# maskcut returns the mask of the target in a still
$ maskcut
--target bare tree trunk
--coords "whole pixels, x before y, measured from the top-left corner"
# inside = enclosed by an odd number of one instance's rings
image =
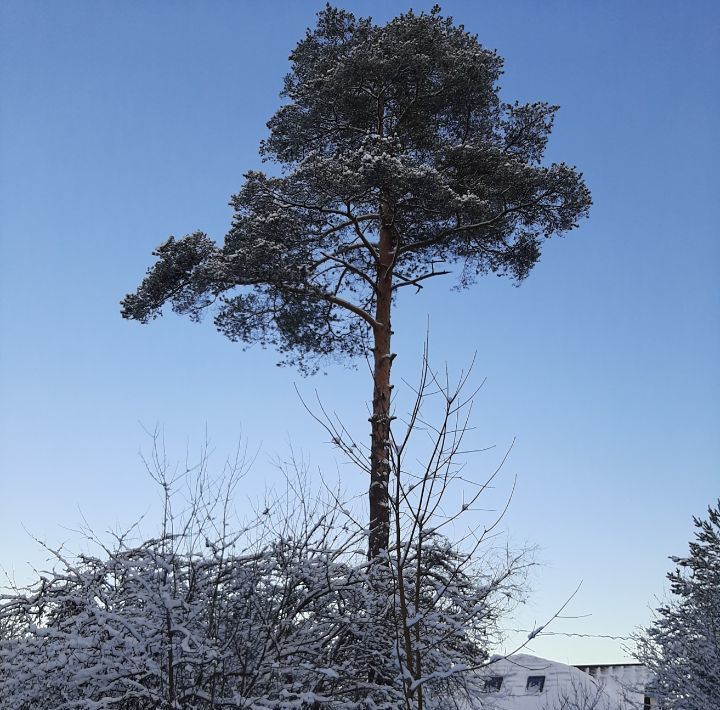
[[[374,371],[373,411],[371,418],[371,477],[369,493],[370,520],[369,533],[369,560],[377,557],[382,549],[388,550],[390,514],[388,490],[390,466],[390,427],[392,418],[390,412],[392,386],[390,380],[392,362],[395,356],[391,351],[391,321],[392,281],[395,253],[393,231],[390,226],[383,225],[380,230],[377,281],[377,299],[375,319],[378,325],[374,328]]]

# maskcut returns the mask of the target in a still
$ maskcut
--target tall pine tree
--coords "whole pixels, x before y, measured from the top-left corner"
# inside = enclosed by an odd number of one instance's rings
[[[404,13],[382,26],[328,5],[290,56],[291,66],[282,94],[286,101],[269,121],[269,137],[260,146],[261,155],[281,168],[276,175],[249,171],[240,192],[231,199],[236,214],[222,247],[200,231],[178,239],[171,237],[153,253],[158,258],[137,290],[123,299],[123,317],[146,323],[157,316],[168,301],[176,312],[195,318],[212,307],[216,328],[232,340],[273,345],[283,354],[283,361],[312,372],[318,357],[337,355],[355,357],[370,351],[373,361],[373,392],[371,424],[369,557],[376,557],[388,544],[389,522],[388,488],[391,415],[392,319],[394,298],[401,288],[420,288],[425,280],[456,271],[461,287],[469,286],[480,273],[499,272],[522,281],[539,258],[542,239],[570,231],[587,212],[592,200],[579,172],[563,163],[544,165],[542,159],[557,107],[542,103],[503,103],[498,94],[503,60],[436,8],[429,14]]]

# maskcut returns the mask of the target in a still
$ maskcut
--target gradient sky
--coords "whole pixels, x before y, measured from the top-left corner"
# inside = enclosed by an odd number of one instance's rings
[[[542,259],[519,289],[493,276],[458,294],[441,281],[400,300],[394,319],[397,380],[416,377],[428,316],[432,362],[457,374],[476,354],[475,383],[487,379],[476,400],[471,444],[497,447],[472,459],[470,471],[480,479],[492,470],[514,437],[518,438],[495,494],[506,495],[517,477],[516,493],[503,524],[514,545],[535,544],[539,563],[529,600],[505,626],[522,630],[547,619],[583,581],[575,598],[549,630],[562,634],[534,639],[528,651],[573,664],[623,660],[622,642],[593,636],[626,636],[650,618],[650,608],[664,592],[669,555],[685,553],[693,522],[720,493],[720,247],[717,224],[720,6],[716,3],[607,0],[603,2],[469,2],[443,2],[444,10],[507,60],[502,93],[507,100],[544,100],[561,105],[547,156],[581,168],[595,197],[591,218],[568,237],[547,242]],[[367,483],[330,449],[325,432],[305,414],[292,385],[342,416],[360,439],[368,435],[365,407],[371,393],[367,371],[330,364],[326,374],[303,380],[295,370],[276,367],[276,353],[230,344],[211,328],[169,315],[147,327],[120,319],[118,300],[141,280],[155,245],[199,228],[222,240],[232,214],[227,204],[248,169],[260,167],[256,149],[278,100],[289,52],[322,6],[321,2],[117,2],[5,0],[0,4],[0,564],[23,583],[47,557],[30,535],[77,550],[81,519],[100,531],[126,525],[156,507],[157,497],[137,454],[149,444],[144,428],[162,427],[171,460],[196,452],[208,431],[219,467],[240,438],[260,453],[237,501],[240,510],[277,478],[271,461],[294,447],[332,477],[339,471],[349,490],[362,490]],[[393,2],[344,2],[346,9],[383,21],[409,7]]]

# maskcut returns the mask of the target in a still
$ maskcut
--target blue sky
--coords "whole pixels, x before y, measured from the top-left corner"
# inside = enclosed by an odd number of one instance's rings
[[[211,329],[170,315],[146,327],[120,319],[118,300],[136,286],[151,262],[150,251],[171,234],[180,236],[199,228],[221,240],[231,219],[227,200],[240,186],[243,172],[260,166],[256,147],[276,106],[289,52],[322,5],[314,2],[45,2],[5,0],[0,7],[0,564],[25,582],[46,557],[27,532],[55,544],[80,545],[75,530],[83,517],[97,530],[126,525],[156,507],[157,497],[137,455],[148,443],[144,428],[162,427],[171,459],[199,450],[207,429],[219,467],[240,437],[260,453],[238,500],[238,508],[277,478],[270,460],[287,455],[290,442],[326,473],[339,473],[350,490],[362,490],[367,482],[339,461],[326,442],[328,436],[304,413],[292,384],[312,399],[314,391],[363,438],[371,389],[366,370],[330,365],[326,374],[303,380],[293,369],[276,368],[274,352],[233,346]],[[541,261],[519,289],[503,279],[487,278],[460,294],[439,282],[400,301],[394,320],[397,382],[416,373],[429,316],[432,362],[458,373],[476,354],[475,381],[487,380],[476,401],[472,443],[496,448],[472,460],[472,472],[484,477],[516,436],[498,493],[518,487],[504,525],[513,543],[536,545],[541,566],[532,577],[534,591],[508,627],[525,628],[550,616],[583,581],[566,613],[581,618],[557,620],[554,632],[624,636],[649,619],[649,608],[663,592],[668,555],[685,552],[693,522],[720,493],[720,246],[717,223],[720,12],[714,2],[602,2],[444,2],[448,13],[506,59],[503,97],[561,104],[547,157],[577,165],[584,173],[596,203],[581,229],[546,244]],[[619,641],[559,635],[534,640],[529,651],[578,664],[623,659]],[[346,9],[384,21],[408,6],[393,2],[345,2]]]

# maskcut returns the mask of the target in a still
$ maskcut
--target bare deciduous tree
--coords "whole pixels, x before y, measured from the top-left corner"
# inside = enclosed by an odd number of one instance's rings
[[[476,695],[479,687],[474,671],[489,662],[489,649],[500,641],[499,620],[522,595],[526,569],[532,564],[527,551],[516,552],[488,544],[504,514],[506,507],[491,520],[469,528],[464,520],[499,475],[509,450],[491,475],[479,481],[467,475],[465,455],[472,453],[463,448],[475,395],[466,391],[471,368],[452,385],[446,368],[442,377],[430,367],[426,342],[415,398],[401,436],[392,438],[390,449],[390,535],[388,551],[379,557],[387,564],[373,568],[374,581],[383,580],[394,605],[390,611],[393,634],[391,654],[401,671],[404,708],[422,710],[427,707],[448,707],[449,700]],[[342,423],[323,410],[319,420],[348,459],[360,467],[368,466],[363,446],[354,440]],[[436,416],[427,416],[434,408]]]

